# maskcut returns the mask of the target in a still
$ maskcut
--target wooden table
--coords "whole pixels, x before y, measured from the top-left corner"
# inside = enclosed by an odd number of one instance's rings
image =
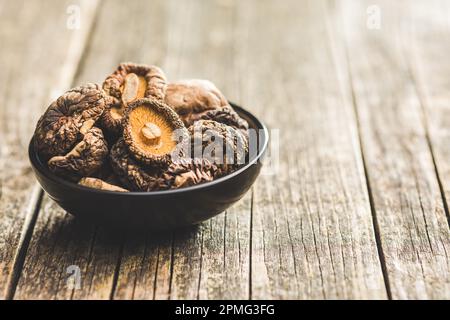
[[[449,220],[450,186],[450,5],[449,1],[376,1],[336,1],[200,0],[188,1],[0,0],[0,298],[29,299],[331,299],[450,299],[450,243]],[[41,191],[30,169],[26,149],[38,117],[53,99],[70,87],[87,82],[101,82],[122,60],[160,65],[171,79],[202,78],[212,79],[230,100],[241,104],[263,119],[279,138],[279,167],[276,175],[263,174],[246,197],[228,211],[195,228],[162,234],[141,234],[113,233],[100,226],[85,225],[69,216]],[[80,270],[80,283],[73,282],[73,270]],[[80,8],[79,29],[76,18]]]

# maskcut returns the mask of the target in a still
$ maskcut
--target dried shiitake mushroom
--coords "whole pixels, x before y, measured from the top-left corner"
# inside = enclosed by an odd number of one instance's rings
[[[198,120],[188,129],[191,136],[191,151],[194,157],[201,157],[209,161],[222,169],[225,173],[229,173],[244,164],[248,151],[248,140],[243,132],[232,127],[212,120]]]
[[[220,168],[206,159],[200,158],[184,158],[172,163],[166,171],[165,170],[159,179],[159,187],[162,189],[172,189],[184,187],[210,181],[220,176],[225,173]]]
[[[189,133],[178,115],[169,107],[163,103],[153,99],[139,99],[129,105],[123,119],[123,136],[131,154],[139,161],[145,164],[152,165],[167,165],[174,155],[180,156],[183,151],[183,143],[188,143],[189,137]]]
[[[88,177],[86,177],[81,179],[78,183],[80,185],[91,188],[109,191],[123,192],[127,192],[129,191],[125,189],[120,187],[106,182],[100,179],[96,178]]]
[[[159,68],[155,66],[150,66],[131,63],[123,63],[118,66],[115,72],[106,79],[103,84],[103,88],[107,94],[111,99],[107,109],[102,116],[102,126],[112,133],[117,134],[121,133],[121,120],[125,111],[130,103],[138,99],[146,97],[151,97],[158,100],[163,100],[165,95],[166,85],[167,80],[163,71]]]
[[[132,190],[137,191],[149,191],[173,189],[210,181],[224,174],[219,167],[211,163],[206,159],[201,159],[181,158],[174,162],[171,162],[169,166],[165,169],[158,167],[144,165],[138,162],[130,155],[127,147],[122,138],[111,148],[110,158],[113,169],[122,183]]]
[[[139,163],[130,155],[127,145],[123,139],[119,139],[115,145],[111,148],[110,155],[110,160],[112,168],[120,182],[132,191],[152,191],[158,189],[158,177],[161,173],[161,169],[157,167],[146,166]]]
[[[186,126],[190,125],[194,122],[191,118],[197,114],[210,110],[218,109],[229,104],[224,96],[213,83],[207,80],[191,79],[168,84],[167,87],[165,97],[165,102],[179,114]]]
[[[224,96],[213,83],[207,80],[191,79],[168,84],[164,101],[178,113],[187,127],[193,124],[194,122],[202,119],[207,120],[214,120],[233,127],[237,129],[248,130],[248,125],[247,121],[241,118],[229,104]]]
[[[73,148],[76,143],[82,139],[83,135],[89,131],[105,110],[106,101],[106,97],[100,86],[93,84],[88,84],[70,90],[53,102],[39,120],[34,135],[34,140],[35,148],[41,156],[47,159],[54,156],[63,155]]]
[[[245,132],[249,127],[248,123],[245,119],[241,118],[233,108],[229,105],[227,106],[216,109],[206,111],[192,116],[191,121],[195,122],[199,120],[213,120],[220,123],[227,125],[240,130]]]
[[[34,136],[35,148],[52,173],[87,187],[118,192],[167,190],[206,182],[231,172],[246,161],[248,150],[248,123],[240,117],[213,83],[206,80],[191,79],[168,84],[164,72],[158,67],[123,62],[104,82],[102,87],[95,84],[89,84],[72,89],[52,103],[38,122]],[[111,151],[107,146],[112,145]]]
[[[51,171],[60,176],[65,177],[71,180],[77,180],[83,177],[92,175],[101,168],[108,154],[108,148],[101,129],[94,127],[85,134],[82,141],[76,144],[74,148],[64,155],[53,156],[48,162],[48,166]]]

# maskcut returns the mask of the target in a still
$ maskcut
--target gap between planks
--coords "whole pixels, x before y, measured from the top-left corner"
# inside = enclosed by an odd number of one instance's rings
[[[170,289],[172,286],[173,269],[174,255],[174,247],[173,240],[172,238],[171,253],[171,264],[170,283]],[[251,281],[252,283],[251,275],[249,281],[250,287],[250,291],[251,289]],[[250,232],[251,237],[253,234],[253,230],[251,227]],[[252,264],[250,261],[250,276],[251,274],[251,269],[252,271],[251,264]],[[121,266],[119,262],[116,266],[116,268],[115,272],[117,272],[117,265]],[[252,208],[253,208],[253,196],[251,204]],[[114,283],[117,284],[117,277]],[[120,262],[121,253],[119,256],[119,260]],[[250,245],[250,251],[251,249],[252,247],[252,245]],[[114,287],[113,291],[112,295],[113,294],[115,289]],[[251,257],[251,251],[250,252],[250,259]],[[250,298],[251,296],[251,291],[250,293]],[[253,209],[252,212],[253,214]]]
[[[11,274],[9,276],[6,286],[6,291],[5,300],[12,300],[18,283],[28,248],[41,205],[43,197],[43,191],[38,184],[35,184],[31,196],[26,212],[25,220],[22,228],[18,246],[15,255]]]
[[[89,7],[88,11],[93,13],[85,20],[88,27],[82,32],[76,33],[71,42],[65,62],[61,68],[61,72],[59,84],[54,86],[55,89],[51,92],[63,92],[71,85],[79,72],[85,58],[85,54],[89,44],[92,39],[92,35],[95,28],[95,22],[99,11],[101,0],[81,0],[81,6]],[[36,182],[33,189],[26,212],[24,224],[21,231],[21,234],[12,265],[12,271],[8,278],[6,290],[5,300],[13,300],[15,291],[22,272],[23,267],[30,242],[38,216],[40,211],[44,193],[39,184]]]
[[[345,44],[343,49],[344,53],[343,59],[339,59],[339,50],[336,43],[333,39],[332,29],[333,23],[330,13],[330,2],[325,3],[324,13],[325,21],[330,49],[336,70],[339,68],[339,62],[341,60],[345,61],[345,65],[341,71],[337,70],[337,74],[344,72],[348,77],[347,81],[350,91],[350,96],[354,120],[355,120],[357,132],[356,133],[358,141],[361,158],[364,171],[364,175],[367,191],[372,218],[373,229],[379,258],[388,300],[392,300],[392,296],[388,273],[386,263],[386,259],[382,247],[380,229],[374,202],[372,190],[370,183],[367,166],[367,162],[363,146],[363,140],[361,134],[361,124],[359,118],[356,98],[353,86],[353,79],[351,70],[349,64],[348,48]],[[342,89],[342,94],[345,95],[345,89]]]
[[[425,258],[427,253],[427,248],[421,247],[422,241],[427,241],[420,237],[426,236],[428,240],[429,250],[431,250],[432,259],[439,259],[439,255],[433,250],[433,239],[442,244],[442,249],[445,254],[445,246],[438,234],[432,234],[431,241],[428,231],[429,223],[434,218],[438,219],[440,215],[438,211],[442,204],[443,208],[441,218],[442,227],[447,227],[449,222],[448,203],[447,204],[442,180],[439,174],[439,167],[436,159],[436,155],[430,135],[430,126],[434,125],[428,123],[425,97],[420,93],[418,79],[414,77],[409,55],[406,53],[404,44],[399,51],[392,42],[392,37],[370,37],[360,33],[358,34],[366,41],[372,40],[372,42],[363,43],[363,49],[366,45],[366,51],[373,44],[375,40],[381,39],[383,44],[388,48],[387,53],[380,50],[378,53],[385,59],[396,53],[401,53],[401,59],[407,58],[406,66],[398,62],[393,71],[393,75],[390,80],[399,83],[401,74],[405,74],[403,83],[408,83],[412,85],[412,96],[416,93],[414,100],[418,102],[417,106],[418,116],[414,121],[417,121],[418,131],[412,131],[416,134],[423,140],[423,151],[429,155],[429,159],[426,159],[428,165],[422,174],[429,177],[428,182],[432,185],[431,190],[429,195],[431,199],[424,199],[431,202],[430,206],[432,210],[427,211],[428,207],[424,208],[422,200],[422,192],[416,174],[416,165],[420,164],[420,159],[413,163],[408,165],[408,170],[412,170],[413,177],[412,184],[413,182],[412,192],[418,196],[415,202],[408,197],[404,198],[397,198],[397,195],[392,195],[391,198],[406,202],[407,207],[405,213],[402,206],[399,213],[412,214],[410,222],[407,217],[403,226],[407,228],[417,228],[416,221],[414,215],[416,211],[419,216],[418,219],[422,222],[420,215],[422,212],[424,225],[421,225],[423,229],[419,233],[419,229],[408,233],[399,233],[401,238],[397,240],[397,244],[402,238],[406,241],[411,241],[411,249],[411,257],[408,256],[409,251],[399,254],[394,249],[389,247],[389,240],[387,236],[390,229],[386,225],[389,218],[395,216],[392,212],[383,217],[383,209],[388,211],[392,209],[383,205],[383,199],[389,199],[389,197],[385,198],[379,196],[381,179],[374,179],[374,189],[371,188],[371,182],[369,175],[374,173],[370,170],[375,170],[373,167],[374,157],[365,157],[365,150],[370,155],[370,148],[375,149],[379,147],[376,142],[372,142],[365,131],[366,137],[363,137],[364,129],[364,116],[358,115],[359,109],[367,108],[367,97],[360,98],[364,95],[359,91],[359,96],[356,100],[357,88],[355,85],[363,78],[358,78],[352,79],[352,68],[350,68],[350,43],[346,34],[345,39],[346,37],[344,54],[346,59],[341,57],[340,61],[346,62],[352,96],[354,107],[357,119],[361,150],[364,160],[366,180],[371,199],[372,212],[374,216],[374,227],[378,228],[377,235],[381,242],[377,242],[381,250],[383,266],[388,272],[387,283],[391,298],[406,298],[410,296],[419,297],[423,297],[424,293],[427,297],[435,297],[436,290],[445,288],[445,283],[448,279],[445,278],[445,271],[442,275],[434,268],[439,267],[438,260],[430,261]],[[388,28],[394,26],[396,32],[396,36],[402,35],[399,31],[399,18],[391,15],[386,18]],[[382,224],[385,224],[385,230],[380,230],[378,224],[377,209],[374,207],[380,207]],[[440,286],[434,287],[439,276],[445,281]],[[399,93],[398,99],[409,97],[408,93]],[[407,158],[409,150],[398,154]],[[412,275],[417,275],[420,280],[411,279]],[[385,250],[389,260],[383,259]],[[361,66],[355,63],[357,70],[361,70]],[[417,285],[421,285],[425,287],[419,291]],[[409,273],[410,278],[405,278],[404,273]],[[369,84],[375,80],[369,77]],[[408,132],[407,127],[400,132]],[[409,187],[405,187],[401,190],[406,191]],[[435,232],[439,232],[436,228],[431,230]],[[380,90],[381,87],[375,87],[375,90]],[[414,204],[419,207],[413,210]],[[374,198],[374,194],[378,195],[378,199]],[[364,4],[360,9],[365,9]],[[404,140],[402,135],[400,142]],[[406,121],[405,117],[400,120]],[[372,114],[366,110],[371,117]],[[359,98],[362,101],[360,106]],[[395,99],[393,103],[398,103]],[[435,197],[431,197],[433,192]],[[411,226],[406,224],[411,222]],[[340,22],[343,23],[341,16]],[[376,52],[378,48],[374,47]],[[436,199],[434,203],[432,199]],[[425,262],[425,266],[421,264]],[[441,294],[445,292],[441,290]],[[382,63],[386,62],[383,59]],[[386,135],[387,132],[382,132]],[[395,230],[395,225],[392,230]],[[385,245],[384,240],[387,240]],[[404,269],[399,268],[404,266]],[[358,74],[356,70],[355,74]],[[385,125],[389,126],[389,123]]]
[[[347,64],[347,69],[349,80],[349,84],[351,92],[352,104],[354,112],[356,117],[356,121],[358,132],[358,138],[361,151],[361,154],[364,171],[365,178],[369,200],[372,217],[375,238],[383,276],[387,294],[389,300],[392,300],[392,294],[389,279],[386,263],[386,259],[382,247],[382,242],[379,223],[376,210],[371,186],[368,173],[367,162],[363,146],[363,140],[361,134],[361,128],[360,117],[357,106],[357,102],[354,90],[352,73],[348,65],[349,60],[348,53],[348,49],[346,46],[345,51],[345,56]]]
[[[420,108],[422,115],[422,120],[425,132],[425,137],[431,156],[435,173],[441,196],[445,213],[446,213],[447,221],[450,229],[450,215],[449,206],[446,198],[444,186],[442,180],[440,176],[439,169],[437,164],[435,152],[432,141],[430,133],[429,117],[424,95],[421,89],[420,89],[417,72],[413,66],[411,59],[406,53],[406,48],[402,47],[402,52],[405,56],[405,59],[408,70],[409,76],[414,88],[419,101]]]
[[[350,91],[352,109],[357,131],[356,133],[358,140],[359,149],[364,170],[364,176],[369,200],[370,210],[372,214],[372,220],[374,235],[381,267],[381,271],[383,275],[384,284],[386,288],[386,293],[389,300],[392,300],[392,296],[391,287],[389,281],[389,277],[386,265],[386,258],[384,254],[381,242],[380,226],[379,226],[377,214],[373,197],[372,189],[370,185],[368,169],[367,168],[367,160],[364,151],[363,145],[364,143],[361,134],[361,124],[356,101],[356,98],[353,86],[353,78],[349,63],[348,49],[346,45],[343,50],[344,52],[344,59],[345,65],[342,71],[337,70],[337,73],[344,72],[348,78],[347,80]],[[328,2],[324,11],[325,22],[327,27],[328,40],[336,69],[339,69],[338,58],[338,54],[339,50],[335,41],[333,41],[332,28],[333,23],[330,14],[329,2]]]

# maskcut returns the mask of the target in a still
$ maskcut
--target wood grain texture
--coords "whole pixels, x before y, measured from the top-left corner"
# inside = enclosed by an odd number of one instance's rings
[[[177,232],[175,237],[170,234],[125,234],[120,238],[103,228],[94,228],[75,221],[45,198],[43,208],[38,219],[23,273],[16,292],[16,298],[64,298],[84,299],[131,298],[140,299],[195,298],[199,296],[220,297],[226,280],[229,284],[228,298],[248,298],[249,256],[248,250],[250,205],[248,198],[241,206],[231,209],[227,214],[227,222],[223,215],[201,227]],[[111,72],[120,61],[127,60],[161,65],[171,78],[194,77],[217,78],[218,84],[227,82],[218,71],[223,73],[227,66],[221,64],[223,56],[217,55],[227,43],[214,47],[208,54],[203,43],[199,47],[198,39],[192,37],[192,43],[186,45],[184,38],[187,32],[197,34],[200,40],[204,35],[198,32],[202,26],[215,20],[212,16],[209,21],[196,20],[207,16],[200,3],[188,3],[185,8],[173,2],[167,4],[162,1],[145,4],[138,2],[128,4],[118,1],[109,1],[102,6],[88,50],[75,82],[102,81],[102,76]],[[76,290],[67,286],[67,267],[74,265],[80,267],[82,278],[81,288]],[[209,261],[217,258],[217,254],[227,259],[229,267],[217,269],[208,266]],[[214,230],[224,233],[227,226],[227,239],[214,244],[219,240],[207,235]],[[208,273],[200,280],[201,263],[204,258]],[[193,50],[185,56],[192,58],[180,63],[179,56],[186,50]],[[206,64],[202,61],[209,55],[217,60],[214,64]],[[121,27],[122,33],[111,32],[111,25]],[[164,21],[165,16],[172,16],[176,23]],[[203,249],[203,234],[210,239]],[[239,295],[230,289],[243,286]],[[213,279],[221,277],[221,282],[215,280],[216,286],[211,285]],[[166,54],[165,47],[171,47],[171,54]],[[129,15],[136,18],[127,25]],[[47,288],[41,292],[36,283]],[[148,17],[152,17],[152,25],[148,25]],[[221,12],[220,6],[216,8],[218,16]],[[207,52],[202,56],[198,56],[201,51]],[[214,220],[219,224],[214,229]],[[202,249],[206,256],[201,258]],[[142,44],[137,50],[136,43]],[[33,277],[40,280],[33,282]],[[219,26],[222,20],[217,20]]]
[[[433,9],[426,8],[426,1],[377,1],[381,12],[381,30],[366,27],[370,1],[330,0],[288,0],[281,5],[274,0],[103,1],[96,12],[97,1],[82,1],[82,30],[67,30],[67,2],[49,0],[34,2],[0,0],[0,69],[0,125],[0,281],[0,298],[35,299],[363,299],[450,298],[450,245],[448,213],[450,178],[448,63],[445,56],[449,42],[449,5],[444,1],[432,1]],[[118,231],[84,223],[69,216],[45,195],[37,188],[26,160],[26,147],[37,118],[47,104],[73,83],[100,82],[123,60],[162,66],[171,81],[180,78],[205,78],[213,80],[226,96],[256,114],[272,128],[272,156],[279,156],[279,164],[260,177],[250,193],[226,212],[198,226],[182,230],[159,233]],[[80,287],[73,286],[73,265],[80,269]],[[49,15],[43,20],[38,15],[43,9]]]
[[[178,230],[172,235],[163,237],[160,245],[161,238],[152,239],[138,255],[129,255],[125,252],[122,261],[115,298],[160,299],[219,299],[245,299],[249,297],[249,254],[250,220],[250,194],[243,201],[223,214],[210,220],[198,227],[185,230]],[[233,24],[232,19],[236,8],[232,2],[211,1],[206,3],[202,1],[179,2],[173,1],[168,4],[169,19],[167,33],[167,51],[162,65],[170,79],[189,78],[204,78],[211,79],[231,98],[237,99],[231,93],[237,91],[230,68]],[[136,268],[139,272],[133,286],[130,285],[129,274],[136,274]],[[141,261],[142,252],[146,252],[146,258]],[[147,269],[151,276],[139,271]],[[154,253],[154,258],[148,257],[148,253]]]
[[[450,201],[450,111],[449,103],[450,99],[450,62],[447,61],[445,53],[450,49],[450,23],[449,19],[450,7],[448,1],[433,1],[431,6],[424,7],[424,4],[408,7],[406,14],[408,24],[402,24],[401,31],[405,56],[408,62],[410,69],[422,106],[430,145],[434,158],[436,169],[441,186],[447,217],[450,221],[449,207]]]
[[[343,32],[345,39],[351,83],[358,119],[363,150],[378,226],[381,245],[384,256],[391,295],[395,299],[435,299],[450,298],[450,274],[449,264],[450,234],[435,168],[427,137],[427,133],[419,98],[411,78],[405,58],[409,51],[402,48],[403,41],[399,28],[404,21],[404,3],[383,1],[378,4],[382,14],[381,29],[371,29],[367,27],[365,19],[359,19],[371,3],[365,2],[341,1],[339,5]],[[434,23],[434,19],[427,19],[427,23]],[[408,3],[411,7],[416,4]]]
[[[250,212],[251,206],[248,196],[245,201],[231,209],[225,214],[217,217],[205,223],[197,230],[193,230],[188,241],[185,235],[176,234],[174,238],[173,256],[174,254],[170,299],[219,299],[249,299],[249,270]],[[233,69],[233,40],[236,30],[233,24],[238,7],[236,1],[192,1],[187,7],[179,9],[173,18],[184,24],[171,32],[166,68],[171,76],[177,78],[199,78],[212,79],[230,100],[240,101],[238,85],[235,81],[236,75]]]
[[[203,259],[201,276],[198,297],[201,299],[248,299],[250,295],[250,234],[251,212],[252,192],[250,192],[236,205],[219,217],[210,221],[209,228],[205,228],[203,235]]]
[[[325,20],[321,8],[324,3],[316,1],[291,1],[282,7],[271,1],[240,1],[235,26],[239,33],[234,46],[236,63],[235,68],[243,94],[242,104],[248,107],[268,123],[270,128],[279,129],[280,139],[280,165],[275,176],[261,176],[254,189],[251,265],[252,298],[279,299],[387,298],[373,230],[372,220],[354,116],[351,103],[341,91],[341,87],[329,46]]]
[[[23,272],[17,287],[15,299],[110,299],[114,290],[126,235],[103,227],[95,227],[73,219],[60,208],[53,204],[46,196],[38,218]],[[124,59],[142,63],[148,59],[158,64],[163,56],[161,50],[153,51],[157,48],[164,48],[162,40],[163,35],[159,29],[164,13],[156,2],[143,7],[140,2],[106,1],[101,5],[88,47],[73,84],[89,82],[101,83]],[[81,270],[81,286],[75,289],[67,280],[71,277],[67,268],[73,265]],[[135,43],[141,43],[139,47],[143,51],[135,51]],[[140,28],[145,26],[146,33],[141,33]],[[121,33],[114,32],[115,28],[121,28]],[[144,36],[151,38],[151,42],[145,40]],[[154,24],[147,24],[150,17]],[[47,290],[40,290],[43,285]],[[142,24],[135,23],[142,20]],[[129,16],[134,16],[130,21]],[[118,37],[119,33],[123,38]]]
[[[81,1],[44,1],[40,2],[16,1],[0,1],[0,41],[2,45],[0,52],[0,135],[0,284],[0,298],[10,297],[20,268],[28,236],[36,215],[36,205],[39,205],[41,191],[37,186],[28,163],[27,149],[35,124],[52,97],[68,87],[78,64],[95,7],[96,1],[87,2]],[[69,4],[82,5],[83,24],[79,30],[72,30],[66,27],[67,15],[66,11]],[[40,13],[46,12],[45,19]]]

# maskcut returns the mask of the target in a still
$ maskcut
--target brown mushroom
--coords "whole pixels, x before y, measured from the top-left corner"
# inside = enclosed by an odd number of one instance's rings
[[[216,109],[206,111],[192,116],[190,120],[194,122],[200,120],[213,120],[220,123],[227,125],[240,130],[246,135],[247,135],[246,131],[248,130],[249,126],[247,121],[239,116],[235,110],[229,105],[227,106]]]
[[[116,135],[120,133],[122,128],[121,120],[129,104],[138,99],[146,97],[151,97],[158,100],[163,100],[165,95],[166,85],[166,77],[163,71],[159,68],[155,66],[150,66],[131,63],[121,63],[113,74],[106,78],[103,84],[103,88],[107,94],[111,97],[111,102],[101,119],[102,125],[109,132]]]
[[[160,182],[159,187],[162,189],[174,189],[198,184],[211,181],[216,178],[224,174],[224,172],[220,170],[220,168],[206,159],[200,158],[183,158],[176,162],[173,162],[166,171],[165,170],[159,180]]]
[[[110,158],[113,170],[119,178],[122,183],[132,190],[137,191],[148,191],[165,190],[183,187],[205,182],[211,181],[215,178],[220,176],[225,173],[218,167],[211,163],[206,159],[179,158],[176,162],[171,162],[169,166],[164,169],[160,167],[148,166],[142,164],[138,162],[130,155],[127,147],[122,138],[111,148]]]
[[[191,118],[197,114],[210,110],[218,109],[229,104],[224,96],[213,83],[207,80],[193,79],[189,80],[184,80],[168,84],[165,96],[165,102],[179,114],[186,126],[192,125],[193,121]]]
[[[226,98],[217,88],[213,83],[207,80],[191,79],[168,84],[164,101],[178,113],[187,127],[193,124],[194,122],[202,119],[207,120],[212,120],[223,123],[242,130],[248,130],[248,125],[247,121],[241,118],[229,104]]]
[[[129,105],[123,119],[123,136],[131,154],[139,161],[145,164],[152,165],[167,165],[172,157],[182,155],[183,151],[183,143],[188,143],[189,137],[189,133],[178,115],[169,107],[163,103],[153,99],[139,99]]]
[[[219,167],[226,173],[233,171],[244,163],[248,152],[248,139],[242,132],[224,124],[211,120],[199,120],[192,125],[189,129],[191,136],[191,151],[194,157],[201,157],[209,161]]]
[[[51,171],[60,176],[65,177],[71,180],[77,180],[83,177],[92,175],[101,168],[108,153],[108,148],[101,129],[94,127],[85,134],[81,142],[77,143],[73,149],[65,155],[52,157],[48,162],[48,166]]]
[[[86,177],[81,179],[78,183],[80,185],[91,188],[109,191],[123,192],[127,192],[129,191],[125,189],[120,187],[106,182],[100,179],[96,178],[88,177]]]
[[[106,97],[100,86],[93,84],[88,84],[70,90],[53,102],[39,120],[34,135],[34,140],[35,148],[41,156],[47,159],[54,156],[63,155],[73,148],[76,143],[91,129],[102,114],[105,109],[106,101]]]
[[[157,167],[152,167],[143,165],[137,162],[130,154],[124,139],[119,139],[111,149],[110,154],[110,160],[112,168],[117,177],[123,185],[124,184],[128,189],[135,191],[151,191],[159,189],[158,182],[158,177],[161,173],[161,168]]]

